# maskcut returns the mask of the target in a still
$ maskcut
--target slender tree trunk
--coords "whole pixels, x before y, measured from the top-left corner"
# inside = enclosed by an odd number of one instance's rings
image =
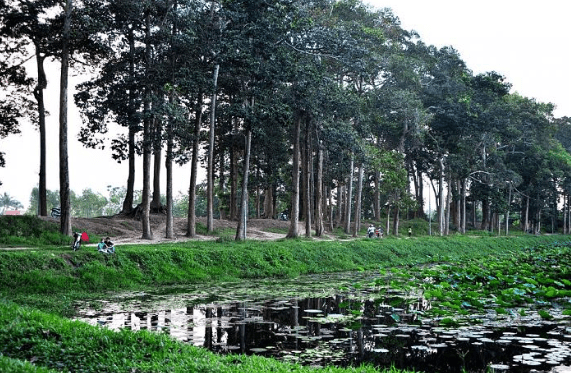
[[[40,165],[38,191],[38,214],[41,216],[47,216],[47,187],[46,170],[47,166],[46,161],[46,120],[44,96],[44,91],[47,87],[47,81],[44,66],[45,57],[41,55],[39,44],[35,43],[36,61],[37,65],[38,81],[33,93],[38,104],[38,121],[40,136]]]
[[[128,103],[128,173],[126,194],[123,203],[121,214],[129,214],[133,211],[134,197],[135,169],[135,135],[139,123],[135,116],[136,112],[135,103],[134,83],[129,86]],[[135,40],[133,30],[133,26],[131,26],[128,33],[129,47],[129,53],[130,57],[129,62],[129,75],[131,80],[135,80]]]
[[[311,138],[310,121],[309,116],[306,120],[305,140],[304,175],[303,181],[304,191],[304,197],[305,237],[311,237],[312,218],[311,199],[311,171],[312,159]]]
[[[568,194],[567,197],[567,234],[571,234],[571,194]]]
[[[168,130],[169,134],[168,135],[167,153],[166,160],[166,179],[166,228],[165,237],[169,239],[174,238],[173,211],[173,179],[172,151],[173,153],[172,124]]]
[[[393,214],[393,234],[397,237],[399,236],[399,232],[400,214],[400,207],[397,202]],[[389,217],[386,218],[389,219]]]
[[[191,169],[189,191],[189,201],[187,221],[187,230],[186,237],[196,237],[196,189],[198,169],[198,162],[199,144],[200,130],[202,122],[202,106],[203,98],[202,93],[199,93],[195,111],[194,137],[193,135],[192,152]]]
[[[510,209],[512,194],[512,185],[510,182],[509,188],[508,201],[506,213],[505,218],[505,233],[507,237],[509,234],[509,221]]]
[[[240,217],[238,223],[236,235],[235,240],[246,240],[248,207],[248,185],[249,163],[251,151],[251,142],[252,132],[248,128],[246,135],[245,152],[242,183],[242,188],[240,210]]]
[[[231,220],[238,220],[236,197],[238,186],[238,152],[235,145],[234,140],[230,154],[230,163],[231,161],[230,170],[230,189],[229,206],[230,204],[229,212]]]
[[[222,195],[221,198],[225,198],[226,185],[225,174],[225,150],[219,148],[219,176],[218,181],[219,189]],[[223,220],[227,219],[227,215],[225,207],[225,200],[221,200],[219,204],[219,220]]]
[[[363,178],[364,166],[362,161],[359,166],[358,182],[357,187],[355,204],[354,227],[353,233],[353,237],[357,237],[359,232],[361,219],[362,199]]]
[[[420,218],[426,218],[426,214],[424,210],[424,182],[422,172],[418,170],[418,167],[415,167],[416,176],[417,200],[417,204],[418,208],[417,209],[416,216]]]
[[[451,212],[452,188],[452,182],[450,176],[448,176],[447,184],[448,188],[447,189],[447,193],[445,211],[444,233],[445,235],[449,235],[450,217]]]
[[[315,229],[317,237],[321,237],[324,231],[323,214],[323,206],[324,202],[323,193],[324,188],[323,181],[323,152],[322,145],[318,143],[317,156],[317,175],[316,186],[315,219]]]
[[[209,145],[207,179],[207,230],[209,233],[213,231],[214,227],[213,218],[214,206],[213,208],[214,192],[214,151],[215,129],[216,112],[217,84],[219,69],[219,65],[217,64],[214,69],[213,76],[213,90],[211,98],[211,107],[210,126]]]
[[[151,211],[159,212],[161,207],[161,187],[160,182],[162,151],[160,141],[160,121],[154,117],[153,124],[153,133],[151,136],[153,139],[153,156],[154,160],[153,167],[153,187],[151,205]]]
[[[460,232],[463,234],[467,233],[466,232],[466,222],[467,218],[466,205],[466,194],[467,192],[466,187],[467,179],[462,179],[461,184],[461,227]]]
[[[375,170],[374,173],[374,201],[373,199],[374,207],[374,212],[375,220],[378,222],[382,221],[381,220],[381,200],[380,185],[381,181],[380,176],[380,172]]]
[[[387,204],[386,223],[386,228],[385,230],[387,237],[390,233],[390,212],[391,208],[390,204]]]
[[[328,206],[328,215],[329,231],[333,233],[334,227],[334,215],[333,194],[333,188],[327,186]]]
[[[462,202],[461,204],[462,199],[461,190],[462,192],[461,181],[460,179],[454,181],[453,186],[454,184],[454,189],[456,193],[452,195],[452,203],[454,214],[454,224],[456,228],[456,231],[461,233],[462,225],[461,221],[462,217],[461,210]]]
[[[174,238],[173,204],[173,150],[174,146],[173,139],[173,126],[174,118],[169,118],[169,121],[167,125],[167,147],[165,160],[166,164],[166,217],[165,238],[170,239]],[[174,99],[171,99],[171,102],[174,106]]]
[[[150,180],[151,168],[151,148],[152,144],[151,135],[151,89],[147,86],[145,89],[144,108],[143,163],[143,181],[142,204],[142,239],[153,239],[150,222],[150,194],[151,184]],[[146,29],[145,41],[146,45],[145,50],[146,60],[146,74],[150,77],[151,51],[151,38],[150,11],[147,10],[145,19]]]
[[[345,193],[344,190],[344,186],[340,184],[338,184],[337,189],[337,210],[336,221],[335,226],[340,227],[343,225],[343,217],[345,216],[344,211],[344,197]]]
[[[71,219],[70,192],[68,155],[68,142],[67,137],[68,125],[67,121],[68,109],[68,87],[69,65],[69,53],[70,31],[71,15],[73,7],[73,0],[66,0],[65,13],[62,43],[62,55],[61,68],[59,118],[60,132],[59,140],[60,140],[59,148],[60,168],[60,203],[61,207],[60,224],[60,232],[64,235],[68,236],[72,234]]]
[[[529,230],[530,229],[529,224],[529,206],[530,200],[529,196],[526,196],[526,201],[524,227],[524,231],[526,234]]]
[[[261,218],[261,193],[259,181],[260,179],[260,168],[256,166],[256,178],[258,182],[256,184],[256,218],[259,219]]]
[[[439,188],[438,199],[439,197],[438,206],[439,228],[439,236],[443,236],[445,232],[444,221],[445,216],[444,205],[444,166],[443,159],[442,155],[439,159],[439,168],[440,166],[439,175],[439,179],[438,184]]]
[[[564,202],[563,209],[563,233],[564,235],[568,233],[567,223],[568,205],[569,201],[568,200],[569,196],[568,194],[564,194],[563,198]]]
[[[293,154],[292,177],[291,209],[290,220],[290,225],[288,233],[285,237],[290,238],[297,238],[299,235],[298,229],[299,215],[299,178],[300,167],[299,163],[300,159],[300,139],[301,123],[302,117],[298,116],[295,121],[293,145]]]
[[[354,172],[354,156],[351,152],[350,165],[350,169],[347,186],[346,210],[345,219],[345,233],[350,235],[351,221],[351,211],[352,191]]]

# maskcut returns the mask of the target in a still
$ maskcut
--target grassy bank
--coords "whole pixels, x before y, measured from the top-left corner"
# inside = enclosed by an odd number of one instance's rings
[[[138,289],[154,286],[254,278],[281,277],[293,277],[300,274],[360,270],[477,258],[562,240],[563,236],[529,236],[525,237],[474,238],[462,237],[368,240],[360,239],[349,241],[310,241],[298,240],[230,242],[192,241],[174,244],[120,246],[115,255],[101,254],[93,248],[85,248],[76,252],[65,249],[49,249],[0,251],[0,293],[23,304],[38,306],[51,312],[69,315],[72,298],[95,292]]]
[[[106,291],[135,290],[166,285],[215,282],[256,278],[290,278],[303,274],[399,267],[401,271],[418,271],[414,266],[427,263],[457,263],[508,257],[538,246],[568,240],[566,236],[462,237],[424,237],[328,241],[294,240],[233,242],[195,241],[172,244],[119,246],[116,255],[104,255],[87,246],[76,252],[58,244],[58,236],[40,230],[34,231],[38,244],[36,249],[0,251],[0,372],[56,372],[60,371],[111,372],[282,372],[308,372],[314,369],[280,363],[259,357],[213,355],[205,350],[174,341],[166,335],[127,331],[115,332],[70,321],[64,317],[74,315],[74,300],[89,298]],[[373,368],[363,367],[352,371],[373,372]],[[327,372],[347,372],[339,368],[327,368]]]

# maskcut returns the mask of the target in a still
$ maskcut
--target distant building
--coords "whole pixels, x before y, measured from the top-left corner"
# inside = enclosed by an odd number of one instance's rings
[[[4,212],[4,215],[21,215],[21,212],[18,210],[8,210]]]

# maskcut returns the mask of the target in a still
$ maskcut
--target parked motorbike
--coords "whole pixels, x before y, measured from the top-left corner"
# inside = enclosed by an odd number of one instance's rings
[[[51,217],[55,218],[59,218],[61,214],[61,209],[59,207],[55,207],[51,209]]]

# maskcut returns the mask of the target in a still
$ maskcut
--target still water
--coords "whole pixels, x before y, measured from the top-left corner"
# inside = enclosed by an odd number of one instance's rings
[[[105,299],[93,300],[79,305],[79,320],[113,329],[149,330],[168,334],[179,340],[220,353],[236,353],[257,354],[314,366],[335,365],[342,366],[357,365],[364,362],[381,367],[393,366],[428,372],[510,372],[570,372],[565,367],[571,365],[571,324],[569,318],[552,309],[553,320],[543,320],[532,308],[524,312],[498,315],[492,307],[484,313],[465,315],[451,326],[449,319],[428,316],[431,304],[414,291],[402,292],[370,284],[379,274],[363,272],[305,276],[293,280],[259,281],[158,289],[154,292],[114,294]]]

